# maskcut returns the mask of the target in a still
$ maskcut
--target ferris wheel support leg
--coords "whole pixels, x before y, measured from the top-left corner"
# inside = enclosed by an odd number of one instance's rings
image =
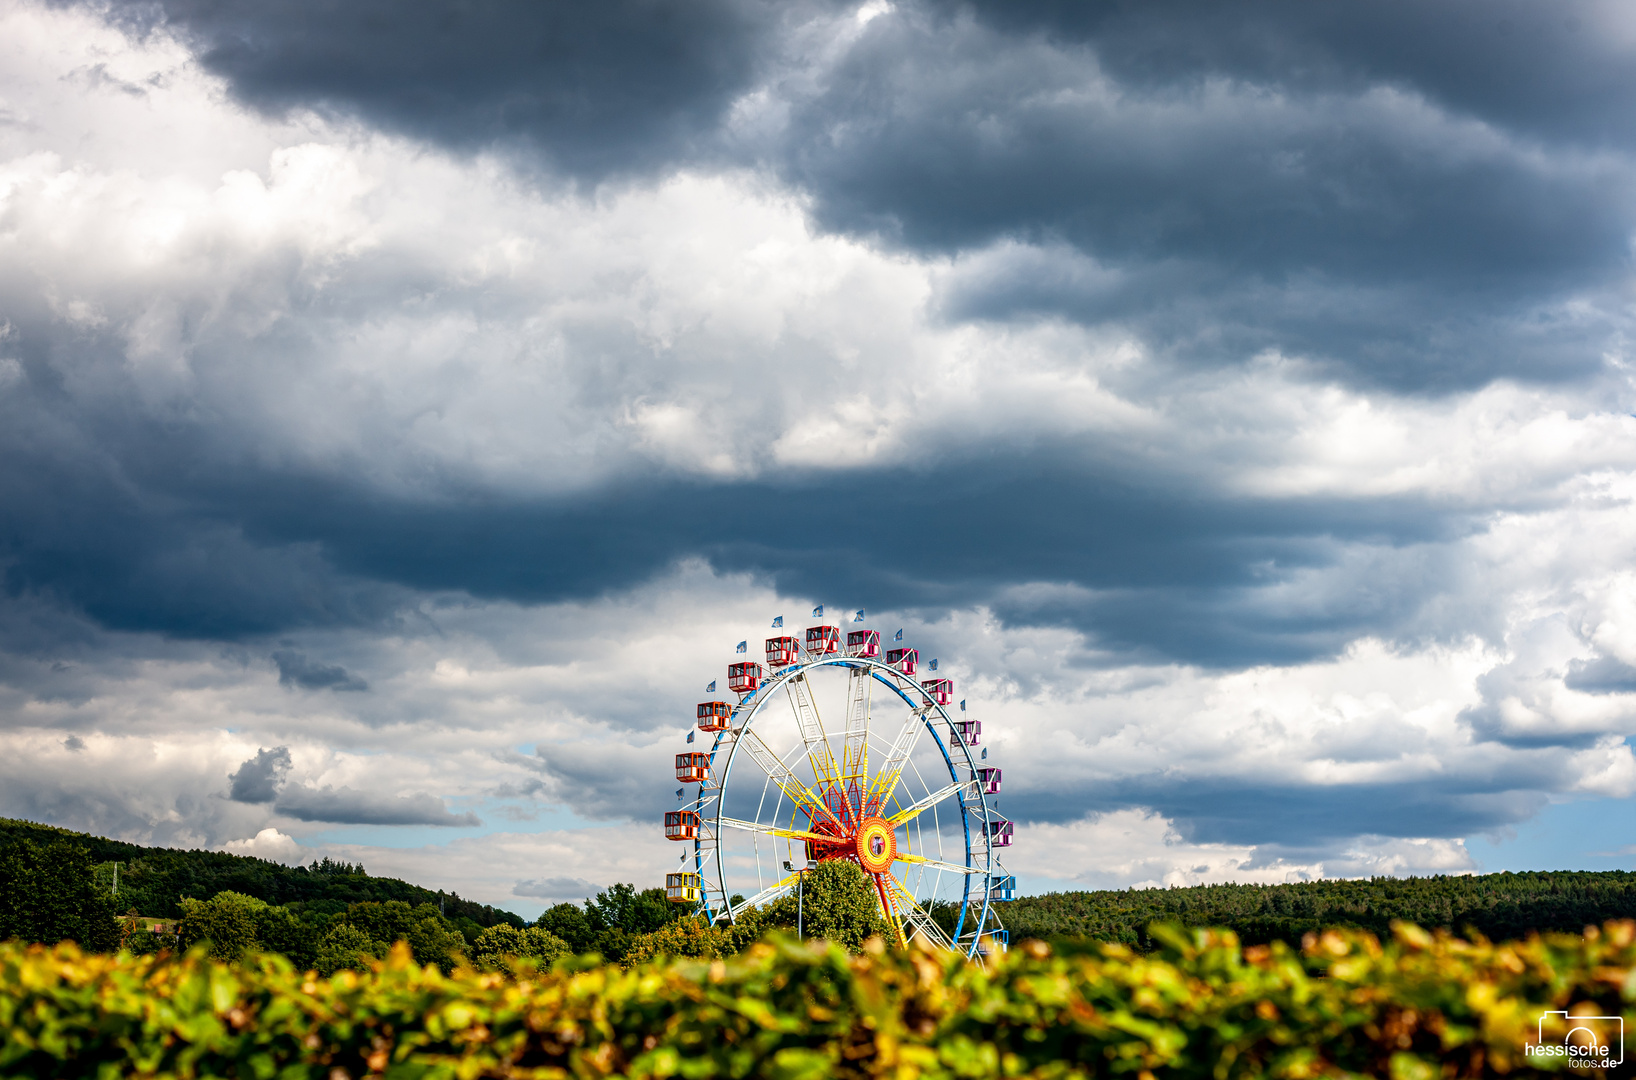
[[[903,928],[903,919],[897,911],[892,891],[886,883],[891,877],[886,873],[877,873],[872,875],[882,907],[882,911],[893,932],[896,945],[900,948],[906,948],[908,943]]]

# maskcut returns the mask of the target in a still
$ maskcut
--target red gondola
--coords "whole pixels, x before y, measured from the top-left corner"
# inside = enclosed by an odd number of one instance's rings
[[[849,632],[847,638],[846,654],[851,657],[874,659],[880,655],[880,634],[878,630],[861,630]]]
[[[806,629],[806,650],[811,655],[826,655],[836,653],[840,647],[840,629],[834,626],[814,626]]]
[[[728,703],[721,701],[698,703],[698,728],[703,731],[710,732],[725,730],[729,727],[731,708]]]
[[[1014,829],[1013,823],[1008,820],[999,819],[988,822],[987,826],[991,847],[1007,847],[1012,845]]]
[[[990,795],[999,794],[1001,790],[1002,770],[997,767],[985,767],[978,767],[978,780],[983,792]]]
[[[928,698],[940,705],[949,705],[953,699],[953,685],[952,680],[944,679],[934,679],[922,683],[922,687]]]
[[[888,651],[886,655],[887,664],[900,670],[903,674],[912,676],[916,673],[918,662],[918,650],[912,649],[894,649]]]
[[[765,640],[765,657],[768,667],[782,667],[798,662],[800,646],[798,639],[791,637],[774,637]]]
[[[968,746],[976,746],[980,744],[982,727],[981,720],[970,719],[957,721],[953,726],[958,740]]]
[[[741,694],[755,693],[763,676],[763,670],[760,664],[750,662],[729,664],[728,675],[729,690]]]
[[[681,782],[704,782],[707,778],[709,754],[700,752],[686,752],[675,755],[675,770],[677,780]]]
[[[665,812],[665,835],[668,840],[683,841],[697,839],[700,819],[696,812],[684,810]]]

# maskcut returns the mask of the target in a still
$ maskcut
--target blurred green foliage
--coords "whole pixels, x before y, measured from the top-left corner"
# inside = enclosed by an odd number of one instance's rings
[[[400,944],[384,960],[322,980],[273,955],[229,965],[197,951],[160,957],[84,954],[75,946],[0,945],[0,1076],[311,1077],[380,1075],[425,1078],[758,1077],[801,1078],[1116,1077],[1221,1080],[1374,1076],[1416,1080],[1567,1072],[1564,1059],[1524,1057],[1546,1011],[1636,1018],[1636,923],[1614,921],[1583,935],[1556,935],[1499,945],[1461,940],[1400,924],[1388,940],[1352,930],[1311,935],[1299,951],[1282,944],[1243,947],[1232,933],[1154,925],[1151,954],[1104,943],[1065,953],[1033,941],[981,967],[953,954],[872,946],[856,955],[829,943],[773,936],[728,959],[663,961],[626,968],[584,960],[560,962],[549,972],[519,960],[507,978],[465,967],[445,975]],[[1564,1024],[1547,1024],[1546,1038],[1561,1041]]]

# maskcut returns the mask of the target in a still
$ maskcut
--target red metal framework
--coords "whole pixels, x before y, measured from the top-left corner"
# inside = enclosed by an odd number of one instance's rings
[[[675,755],[675,770],[677,780],[685,783],[692,782],[703,782],[707,779],[709,763],[709,754],[701,752],[686,752]]]
[[[898,669],[902,674],[911,676],[916,673],[918,665],[918,649],[892,649],[887,652],[885,661],[888,665]]]
[[[800,652],[800,643],[794,636],[785,636],[765,639],[765,654],[766,662],[769,667],[782,667],[797,662]]]
[[[807,628],[806,633],[806,650],[811,655],[826,655],[838,652],[840,648],[840,631],[838,627],[821,625]]]
[[[755,662],[731,663],[728,669],[728,686],[732,692],[740,694],[754,693],[763,678],[763,667]]]
[[[947,705],[952,702],[954,690],[952,679],[933,679],[922,683],[922,687],[928,698],[940,705]]]
[[[675,841],[693,840],[698,838],[700,818],[696,812],[683,810],[665,812],[665,835],[667,839]]]
[[[728,729],[731,715],[731,706],[723,701],[712,701],[698,704],[698,728],[709,733]]]
[[[880,632],[876,630],[862,630],[849,632],[847,636],[846,655],[850,657],[873,659],[880,655]]]

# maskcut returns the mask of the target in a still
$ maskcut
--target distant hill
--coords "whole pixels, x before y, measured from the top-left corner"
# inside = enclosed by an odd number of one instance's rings
[[[0,846],[20,840],[67,840],[88,848],[95,864],[120,863],[116,909],[122,913],[133,907],[143,916],[171,919],[181,916],[180,898],[209,899],[225,889],[246,894],[276,905],[298,903],[306,910],[331,914],[345,911],[349,903],[399,900],[414,905],[429,903],[440,906],[451,922],[484,928],[503,922],[522,928],[526,921],[511,912],[460,898],[456,893],[429,890],[398,879],[369,876],[361,866],[322,859],[309,866],[291,867],[262,859],[211,851],[147,847],[27,821],[0,818]],[[99,878],[111,889],[113,882],[112,865],[98,866]]]
[[[1509,940],[1544,931],[1576,932],[1610,918],[1636,918],[1636,872],[1555,871],[1459,876],[1330,880],[1274,885],[1210,885],[1197,887],[1066,892],[1027,897],[994,905],[1013,939],[1097,939],[1151,947],[1144,928],[1156,920],[1233,928],[1248,945],[1281,940],[1297,943],[1306,932],[1333,926],[1357,928],[1388,935],[1391,921],[1401,919],[1426,927],[1478,933],[1492,940]]]

